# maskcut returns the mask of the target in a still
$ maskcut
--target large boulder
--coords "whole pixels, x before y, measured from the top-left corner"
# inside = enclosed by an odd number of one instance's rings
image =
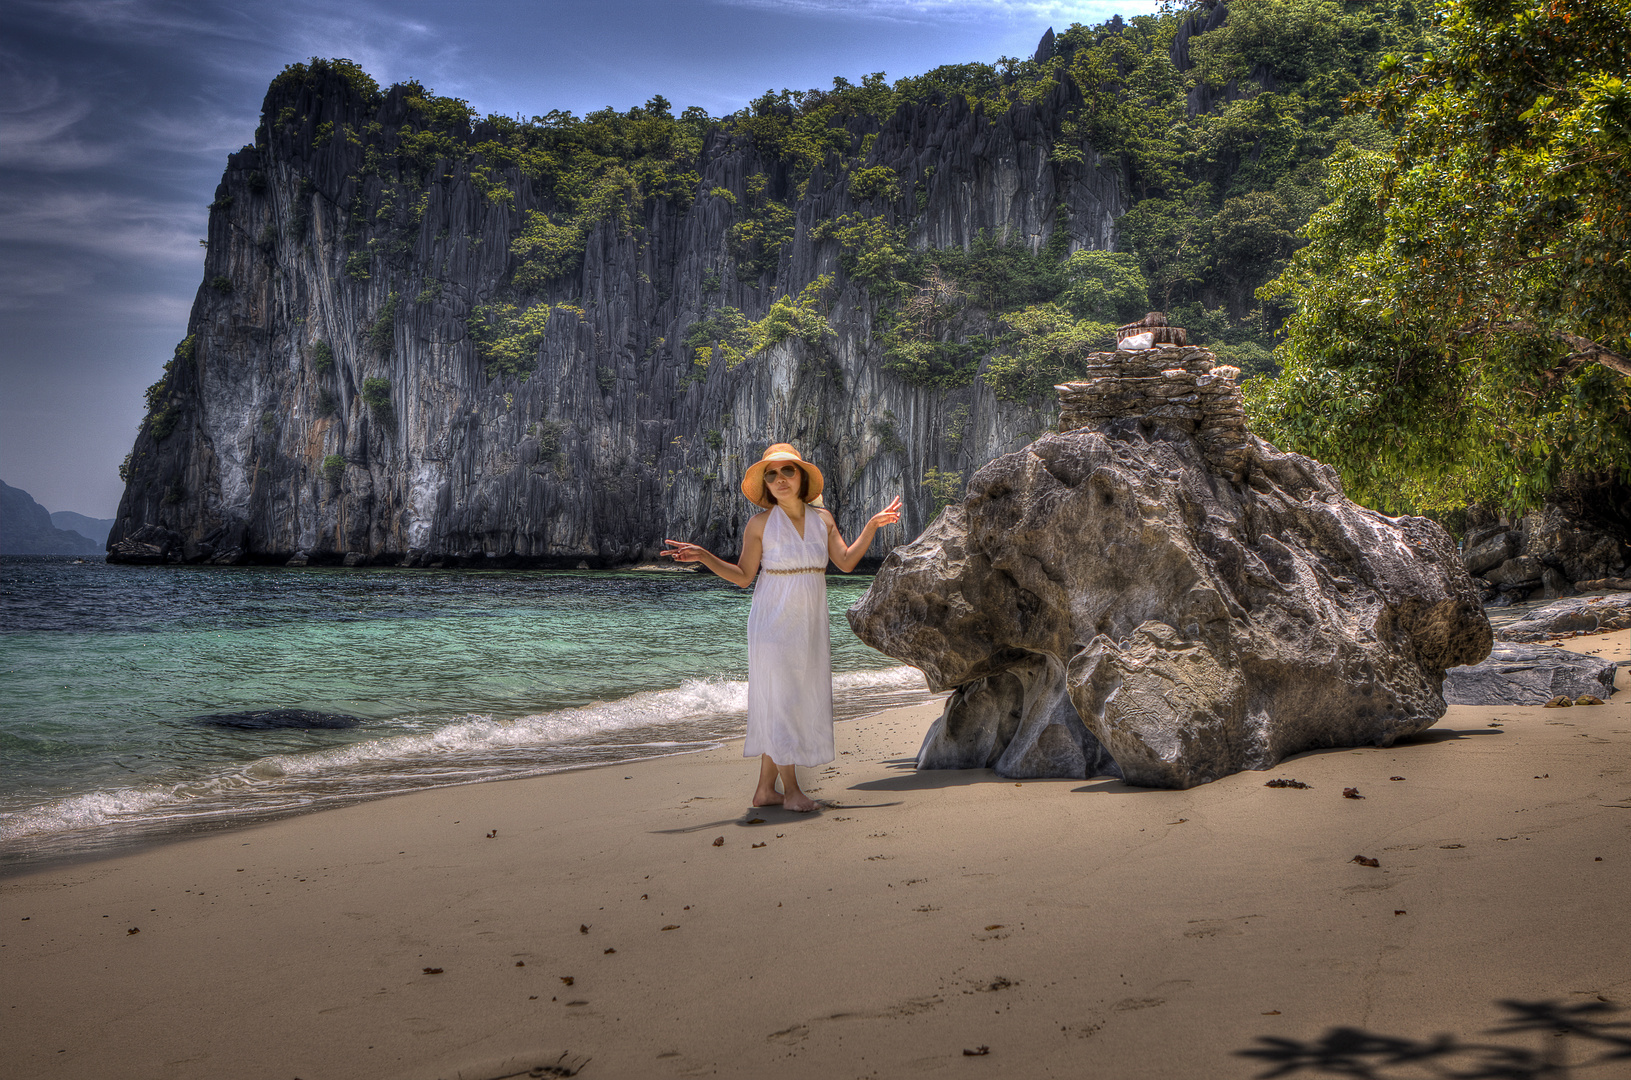
[[[1631,628],[1631,596],[1597,596],[1563,600],[1535,610],[1501,627],[1494,635],[1498,640],[1517,642],[1535,642],[1577,633],[1598,633]]]
[[[1512,588],[1526,588],[1540,585],[1546,568],[1539,558],[1532,556],[1519,556],[1507,560],[1495,567],[1484,572],[1482,576],[1499,587]]]
[[[1612,531],[1573,516],[1564,508],[1556,504],[1548,504],[1541,509],[1525,515],[1521,523],[1522,553],[1557,569],[1571,582],[1618,577],[1623,575],[1627,565],[1627,548],[1621,537]]]
[[[1463,558],[1466,569],[1472,574],[1477,575],[1492,569],[1517,556],[1522,551],[1523,541],[1521,532],[1500,528],[1476,537],[1469,533],[1467,545]]]
[[[1387,744],[1431,726],[1446,710],[1439,689],[1446,669],[1483,660],[1491,645],[1491,629],[1449,535],[1427,518],[1389,518],[1346,500],[1333,469],[1242,434],[1239,452],[1196,441],[1208,421],[1182,415],[1173,424],[1146,413],[1101,419],[1092,427],[1049,435],[976,471],[963,503],[949,507],[920,537],[889,555],[868,592],[848,613],[852,629],[872,647],[923,670],[933,689],[954,691],[920,751],[919,767],[990,767],[1009,777],[1080,777],[1117,772],[1132,784],[1181,789],[1245,769],[1266,769],[1293,753],[1319,747]]]
[[[1612,660],[1570,652],[1553,646],[1513,643],[1498,641],[1488,658],[1475,665],[1449,669],[1444,681],[1443,694],[1448,703],[1462,705],[1502,705],[1525,706],[1542,705],[1560,695],[1574,698],[1587,694],[1605,699],[1612,694],[1616,665]]]

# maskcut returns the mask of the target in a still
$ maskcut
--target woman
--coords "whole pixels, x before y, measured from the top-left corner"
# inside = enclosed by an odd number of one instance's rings
[[[723,579],[747,588],[763,568],[764,578],[756,588],[749,617],[749,693],[745,757],[760,756],[761,768],[753,806],[779,805],[801,813],[819,808],[797,785],[796,766],[816,766],[834,760],[829,624],[825,577],[828,559],[846,573],[854,569],[879,527],[899,521],[900,497],[870,519],[853,545],[845,543],[831,514],[818,503],[825,482],[819,469],[803,459],[790,444],[773,444],[746,473],[740,489],[749,500],[768,510],[748,521],[738,563],[729,563],[696,545],[669,540],[661,554],[681,562],[701,562]]]

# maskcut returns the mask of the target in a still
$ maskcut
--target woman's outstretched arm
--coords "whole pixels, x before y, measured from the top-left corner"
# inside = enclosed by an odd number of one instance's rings
[[[741,554],[737,563],[727,562],[697,545],[666,539],[664,543],[670,546],[658,554],[680,562],[701,562],[717,575],[725,580],[744,588],[751,584],[758,571],[762,553],[762,543],[766,514],[758,514],[749,521],[745,531]]]
[[[853,544],[846,544],[831,514],[824,509],[819,511],[825,517],[828,527],[830,560],[846,573],[852,571],[870,545],[877,531],[880,527],[898,522],[901,499],[898,495],[887,507],[869,520]]]

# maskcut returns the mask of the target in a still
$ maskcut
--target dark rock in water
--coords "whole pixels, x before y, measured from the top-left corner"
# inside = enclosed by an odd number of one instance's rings
[[[1516,642],[1534,642],[1578,632],[1596,633],[1631,628],[1631,596],[1616,597],[1588,597],[1560,601],[1538,609],[1500,629],[1495,635],[1498,640]]]
[[[365,722],[360,718],[343,714],[331,714],[307,710],[287,709],[263,710],[202,715],[193,718],[193,722],[203,725],[249,730],[304,729],[344,729],[354,727]]]
[[[1197,437],[1209,424],[1203,399],[1199,421],[1168,424],[1158,409],[1039,439],[1023,450],[997,458],[974,475],[963,503],[949,507],[920,537],[887,557],[870,591],[849,611],[850,626],[869,645],[923,670],[932,688],[956,690],[920,750],[919,767],[994,767],[1001,775],[1082,777],[1107,769],[1106,752],[1130,784],[1185,788],[1245,769],[1267,769],[1290,754],[1319,747],[1387,744],[1431,726],[1445,711],[1440,689],[1445,669],[1476,662],[1489,653],[1492,631],[1448,533],[1427,518],[1389,518],[1346,500],[1333,469],[1243,434],[1244,450],[1224,463]]]
[[[184,543],[180,535],[158,525],[148,524],[117,540],[110,536],[109,556],[113,561],[140,564],[158,564],[181,561]]]
[[[1557,695],[1575,697],[1586,694],[1607,698],[1612,694],[1616,664],[1612,661],[1570,652],[1553,646],[1510,643],[1503,641],[1496,643],[1489,657],[1479,664],[1450,669],[1445,675],[1443,693],[1447,703],[1462,705],[1542,705]]]

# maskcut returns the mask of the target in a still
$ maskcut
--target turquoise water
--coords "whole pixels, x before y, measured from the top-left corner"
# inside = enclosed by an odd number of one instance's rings
[[[476,572],[266,568],[127,567],[44,556],[0,556],[0,863],[96,849],[172,831],[222,826],[420,788],[530,775],[710,747],[742,734],[746,695],[745,625],[751,594],[706,575],[679,573]],[[832,576],[829,582],[836,706],[840,717],[925,700],[922,676],[858,642],[842,615],[871,583],[866,576]],[[310,710],[344,726],[254,727],[263,720],[219,717],[275,709]]]

